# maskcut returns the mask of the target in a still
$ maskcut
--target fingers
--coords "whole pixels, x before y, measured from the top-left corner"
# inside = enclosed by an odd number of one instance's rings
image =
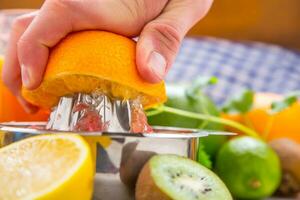
[[[137,62],[138,68],[142,76],[147,80],[151,82],[157,82],[162,79],[172,63],[179,48],[180,43],[187,30],[200,18],[204,15],[210,5],[211,1],[207,0],[163,0],[155,3],[151,0],[138,1],[126,0],[115,1],[105,0],[78,0],[74,1],[66,0],[47,0],[41,9],[38,15],[22,22],[22,26],[21,31],[16,31],[12,35],[7,56],[7,61],[4,72],[4,80],[15,94],[20,97],[19,93],[21,84],[20,74],[24,86],[29,89],[37,88],[42,80],[49,54],[49,49],[55,45],[70,32],[89,29],[95,29],[106,30],[129,36],[136,36],[143,29],[140,39],[137,46]],[[143,26],[155,17],[155,20],[149,23],[143,28]],[[158,16],[164,7],[162,14]]]
[[[20,72],[20,68],[19,63],[17,57],[17,43],[22,34],[23,34],[28,26],[29,26],[36,14],[37,13],[32,13],[16,18],[16,19],[12,25],[10,36],[5,57],[5,60],[2,72],[2,78],[4,82],[11,90],[14,94],[18,94],[21,86]]]
[[[135,1],[129,0],[120,0],[116,1],[106,0],[101,1],[97,0],[91,0],[87,1],[81,0],[72,1],[68,0],[47,0],[38,14],[18,41],[18,57],[21,67],[22,81],[24,86],[29,89],[36,89],[42,81],[49,54],[49,49],[55,45],[70,32],[89,29],[95,29],[106,30],[129,36],[133,36],[138,34],[146,22],[158,15],[168,0],[163,0],[158,3],[154,4],[152,0]],[[148,5],[153,6],[150,10]]]
[[[37,12],[33,12],[28,14],[21,16],[17,18],[16,19],[12,25],[10,36],[8,43],[5,59],[4,65],[2,71],[2,79],[5,84],[12,92],[18,99],[21,104],[25,109],[28,112],[34,112],[38,109],[36,107],[26,102],[22,97],[20,93],[20,89],[22,84],[20,73],[21,75],[19,63],[17,57],[17,43],[22,34],[23,34],[34,18],[37,14]]]
[[[72,31],[72,26],[67,14],[68,10],[64,9],[63,5],[48,3],[46,3],[51,1],[47,1],[41,9],[39,13],[34,19],[20,38],[17,44],[17,54],[21,69],[21,73],[23,86],[29,89],[34,89],[38,87],[43,78],[44,73],[48,58],[49,48],[54,46],[57,42],[67,35],[68,33]]]
[[[136,56],[138,69],[141,76],[146,80],[150,82],[158,82],[164,79],[165,76],[173,62],[178,51],[183,38],[187,32],[195,23],[206,15],[212,3],[212,0],[170,0],[160,16],[146,25],[142,31],[137,46],[137,54]]]
[[[3,79],[5,83],[10,89],[19,99],[22,105],[29,111],[35,109],[21,97],[20,90],[22,85],[29,89],[37,88],[42,80],[49,54],[49,49],[55,45],[70,32],[91,29],[97,29],[110,31],[131,37],[138,35],[145,23],[158,16],[168,0],[162,0],[156,3],[151,0],[136,1],[128,0],[113,1],[109,0],[78,0],[74,1],[68,0],[46,0],[43,6],[39,12],[18,18],[14,24],[10,40],[8,44],[8,50],[6,56],[6,60],[3,72]]]

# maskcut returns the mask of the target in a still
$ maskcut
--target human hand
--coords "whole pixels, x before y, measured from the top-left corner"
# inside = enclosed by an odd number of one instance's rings
[[[105,0],[46,0],[41,9],[35,12],[17,18],[13,24],[7,50],[2,76],[4,82],[19,100],[25,109],[29,112],[34,112],[36,108],[24,100],[21,96],[20,90],[22,85],[29,89],[36,89],[42,81],[49,54],[49,49],[55,45],[70,32],[91,29],[104,30],[120,34],[129,37],[134,37],[139,36],[136,53],[136,62],[139,73],[146,80],[153,83],[161,81],[164,77],[172,64],[179,49],[180,44],[184,36],[191,27],[206,14],[212,4],[212,0]]]

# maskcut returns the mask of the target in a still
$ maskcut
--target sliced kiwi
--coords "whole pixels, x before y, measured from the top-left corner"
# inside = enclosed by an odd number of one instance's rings
[[[225,200],[233,200],[230,193],[223,182],[210,170],[191,160],[186,158],[174,155],[156,155],[149,160],[143,168],[138,178],[135,195],[137,200],[152,200],[156,199],[163,200],[216,200],[220,199]]]

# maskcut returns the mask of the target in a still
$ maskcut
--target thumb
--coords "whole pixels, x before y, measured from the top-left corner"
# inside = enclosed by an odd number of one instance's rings
[[[190,28],[199,20],[204,17],[212,4],[212,0],[171,0],[164,9],[161,15],[154,20],[148,23],[143,29],[137,44],[136,62],[140,75],[146,80],[153,83],[159,82],[164,79],[178,52],[182,39]]]

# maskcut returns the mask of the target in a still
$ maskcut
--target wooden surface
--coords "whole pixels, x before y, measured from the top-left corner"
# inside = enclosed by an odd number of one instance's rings
[[[266,42],[275,43],[285,46],[300,49],[300,0],[220,0],[216,0],[213,5],[208,15],[193,28],[189,33],[193,35],[209,35],[233,39],[262,41]]]
[[[17,8],[39,8],[42,4],[45,1],[43,0],[0,0],[0,9]]]

